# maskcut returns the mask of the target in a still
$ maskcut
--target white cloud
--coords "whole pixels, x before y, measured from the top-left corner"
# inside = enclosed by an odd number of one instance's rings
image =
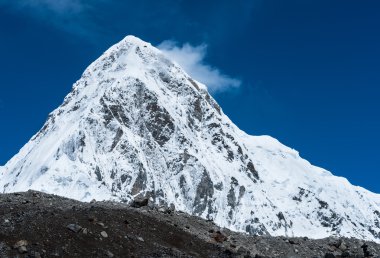
[[[161,43],[158,47],[166,55],[171,59],[178,63],[189,75],[198,81],[206,85],[210,91],[214,93],[219,92],[225,91],[237,88],[241,85],[241,81],[224,74],[216,68],[205,63],[204,60],[207,50],[207,46],[204,44],[197,46],[192,46],[188,43],[178,46],[176,42],[168,40]]]

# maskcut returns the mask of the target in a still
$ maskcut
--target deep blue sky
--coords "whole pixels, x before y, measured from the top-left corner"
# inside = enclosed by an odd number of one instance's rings
[[[354,0],[300,0],[194,1],[167,0],[161,1],[106,1],[62,0],[60,4],[53,0],[0,0],[0,114],[1,118],[0,135],[0,165],[4,164],[41,128],[49,113],[58,106],[87,66],[110,46],[130,33],[156,45],[167,39],[194,45],[207,44],[207,54],[205,62],[242,81],[240,88],[220,93],[214,95],[226,114],[241,128],[247,132],[256,135],[267,134],[279,139],[283,143],[298,150],[302,156],[314,164],[325,168],[337,175],[347,177],[352,183],[380,193],[380,177],[379,173],[380,147],[380,1]]]

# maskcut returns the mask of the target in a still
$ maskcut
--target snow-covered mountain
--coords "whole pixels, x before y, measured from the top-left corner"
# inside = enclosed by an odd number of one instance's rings
[[[120,42],[113,46],[88,67],[59,108],[50,114],[45,125],[0,171],[0,192],[24,191],[30,189],[52,193],[84,201],[110,199],[129,202],[139,195],[149,195],[157,205],[175,205],[176,209],[213,220],[218,224],[234,230],[257,234],[320,237],[332,235],[356,237],[380,242],[380,196],[350,184],[346,179],[334,176],[323,169],[314,166],[299,156],[298,152],[283,145],[269,136],[249,136],[231,122],[208,92],[205,86],[189,77],[179,66],[165,57],[163,53],[149,44],[132,36],[128,36]]]

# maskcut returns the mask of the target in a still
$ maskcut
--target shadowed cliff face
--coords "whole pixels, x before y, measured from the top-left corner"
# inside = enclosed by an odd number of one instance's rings
[[[34,191],[29,191],[24,193],[6,194],[0,194],[0,215],[2,219],[0,223],[0,257],[142,257],[243,257],[248,258],[269,257],[377,257],[380,253],[380,246],[374,243],[353,239],[342,238],[338,239],[331,238],[316,240],[305,238],[265,237],[255,237],[221,228],[209,221],[164,207],[156,206],[151,202],[135,202],[133,208],[125,204],[110,202],[100,202],[84,203],[56,196]]]
[[[211,220],[221,226],[255,235],[269,235],[304,236],[320,238],[332,235],[351,236],[380,241],[379,209],[380,197],[365,190],[351,185],[344,179],[336,177],[302,159],[295,150],[288,148],[269,136],[249,136],[237,128],[228,118],[207,91],[206,86],[192,79],[177,65],[169,60],[158,50],[145,42],[133,37],[128,37],[112,47],[86,69],[60,107],[50,114],[44,126],[0,172],[0,192],[24,191],[30,189],[53,193],[83,201],[100,200],[111,200],[130,203],[136,198],[148,196],[153,203],[170,207]]]

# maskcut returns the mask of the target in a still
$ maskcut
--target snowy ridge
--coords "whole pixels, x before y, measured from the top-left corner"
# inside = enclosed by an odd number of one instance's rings
[[[175,205],[176,209],[214,220],[218,224],[234,230],[257,234],[300,236],[318,238],[332,235],[354,237],[380,242],[380,196],[350,184],[346,179],[334,176],[329,172],[314,166],[299,156],[298,152],[285,146],[269,136],[249,136],[234,125],[208,93],[205,85],[195,81],[176,64],[167,59],[160,51],[149,44],[132,36],[128,36],[120,42],[113,46],[87,68],[61,106],[50,114],[44,126],[0,171],[0,192],[24,191],[32,189],[65,196],[84,201],[110,199],[127,202],[140,195],[147,195],[158,205]]]

